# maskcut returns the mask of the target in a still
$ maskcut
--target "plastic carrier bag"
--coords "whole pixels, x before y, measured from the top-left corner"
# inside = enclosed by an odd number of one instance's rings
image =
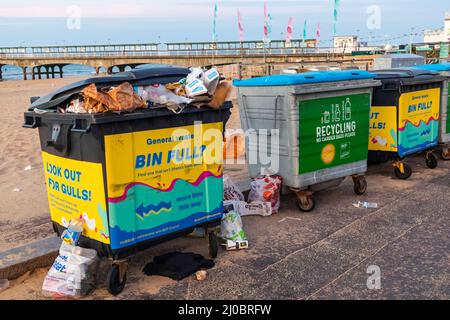
[[[247,241],[247,236],[243,228],[243,223],[241,217],[238,213],[234,211],[230,211],[230,212],[225,214],[222,219],[220,237],[221,238],[226,241],[231,241],[235,242],[240,241]]]
[[[278,213],[280,206],[280,194],[282,183],[282,178],[279,176],[273,175],[275,176],[263,176],[255,178],[251,183],[251,189],[249,195],[249,202],[270,202],[272,206],[272,214]]]
[[[64,297],[80,297],[88,295],[95,287],[95,278],[98,266],[98,258],[95,250],[81,248],[62,243],[59,254],[49,271],[44,281],[42,289],[44,294],[53,298]]]
[[[224,202],[225,201],[231,201],[229,200],[238,201],[245,201],[245,198],[243,194],[234,183],[230,177],[228,176],[224,176],[223,183]]]

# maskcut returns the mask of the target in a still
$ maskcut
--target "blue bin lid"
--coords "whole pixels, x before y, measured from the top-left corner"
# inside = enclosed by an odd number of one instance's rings
[[[445,63],[441,64],[431,64],[415,66],[414,68],[422,69],[427,70],[433,71],[442,72],[450,71],[450,63]]]
[[[233,84],[238,87],[249,87],[272,86],[288,86],[309,84],[333,82],[354,80],[371,79],[375,78],[376,75],[366,71],[351,70],[353,71],[337,71],[309,72],[300,74],[288,75],[276,75],[260,77],[244,80],[234,80]]]

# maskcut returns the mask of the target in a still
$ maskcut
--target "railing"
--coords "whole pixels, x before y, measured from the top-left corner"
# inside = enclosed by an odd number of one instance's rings
[[[18,53],[0,53],[0,58],[7,59],[37,59],[41,58],[46,59],[52,58],[59,59],[70,58],[68,59],[85,58],[93,59],[98,58],[105,58],[124,57],[128,58],[139,57],[200,57],[223,56],[275,56],[279,55],[284,56],[294,56],[310,54],[333,55],[351,54],[351,50],[345,50],[341,48],[269,48],[265,49],[232,49],[228,50],[222,49],[200,50],[169,50],[147,51],[119,51],[87,52],[78,52],[74,53],[66,52]]]

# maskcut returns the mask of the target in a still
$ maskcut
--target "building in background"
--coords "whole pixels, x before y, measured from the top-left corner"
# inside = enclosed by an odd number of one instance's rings
[[[350,53],[354,51],[359,51],[360,46],[358,37],[356,36],[335,36],[333,39],[333,44],[334,52],[339,53]]]
[[[444,27],[439,29],[425,31],[424,36],[424,42],[427,43],[435,43],[446,42],[450,41],[450,12],[447,12],[445,16],[445,20]]]

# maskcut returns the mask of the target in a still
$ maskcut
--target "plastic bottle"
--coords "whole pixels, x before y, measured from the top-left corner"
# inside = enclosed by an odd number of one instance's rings
[[[363,202],[359,201],[358,204],[354,204],[355,207],[358,208],[372,209],[376,209],[378,208],[378,204],[376,203]]]
[[[83,232],[84,223],[83,219],[76,218],[71,220],[68,227],[63,233],[61,239],[66,243],[73,246],[76,246]]]

